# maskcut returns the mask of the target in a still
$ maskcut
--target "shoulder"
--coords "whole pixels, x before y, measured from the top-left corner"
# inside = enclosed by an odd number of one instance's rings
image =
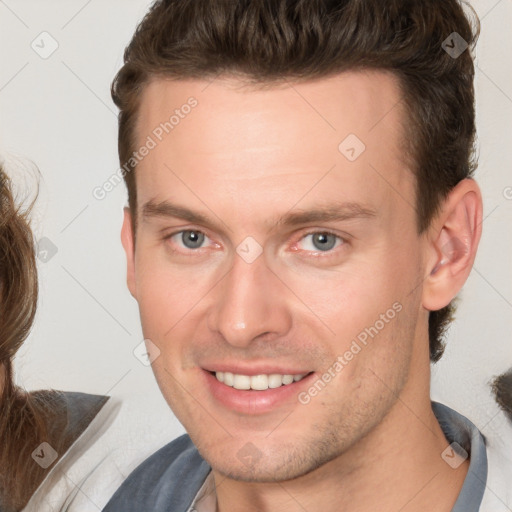
[[[211,468],[200,455],[187,433],[186,433],[160,449],[139,465],[128,477],[117,491],[104,509],[104,512],[151,510],[155,512],[177,510],[185,510],[193,500],[197,492],[206,478]]]
[[[61,505],[71,499],[76,492],[74,482],[79,482],[93,472],[105,456],[104,451],[95,448],[100,437],[107,431],[119,412],[120,406],[119,401],[108,396],[83,393],[58,391],[50,394],[43,390],[31,392],[31,396],[46,410],[48,420],[48,441],[39,445],[37,454],[32,456],[44,468],[45,477],[33,494],[24,511],[29,512],[59,509]]]
[[[53,391],[54,395],[48,395],[47,391],[30,392],[34,399],[41,403],[41,408],[46,410],[47,435],[48,443],[58,455],[57,462],[70,457],[71,451],[88,443],[102,431],[98,427],[115,417],[119,409],[119,404],[109,396],[67,391]]]
[[[512,503],[512,489],[510,485],[512,478],[512,431],[510,422],[503,412],[493,408],[489,410],[487,415],[490,419],[484,423],[485,435],[466,417],[443,404],[432,402],[433,409],[448,441],[457,444],[467,452],[465,456],[469,455],[470,466],[464,483],[455,506],[452,510],[473,510],[476,503],[480,504],[479,511],[510,512]]]

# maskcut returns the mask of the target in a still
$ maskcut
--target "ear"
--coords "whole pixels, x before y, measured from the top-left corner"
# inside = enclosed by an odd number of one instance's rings
[[[482,214],[482,200],[480,190],[476,182],[471,179],[464,179],[453,188],[444,201],[440,212],[432,222],[428,234],[427,276],[424,283],[423,294],[423,307],[430,311],[438,310],[448,305],[461,289],[467,279],[472,268],[481,234]]]
[[[135,248],[132,216],[129,207],[124,207],[124,218],[121,233],[121,241],[126,254],[127,262],[127,282],[128,288],[132,296],[136,299],[135,258]]]

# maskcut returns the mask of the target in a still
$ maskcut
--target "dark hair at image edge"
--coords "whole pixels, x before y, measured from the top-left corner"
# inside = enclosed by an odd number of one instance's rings
[[[120,163],[124,168],[130,209],[135,223],[137,200],[135,181],[135,164],[130,158],[137,147],[136,124],[141,95],[146,85],[153,79],[213,79],[218,76],[233,77],[264,86],[282,82],[320,79],[349,70],[378,70],[391,72],[398,78],[403,98],[404,131],[409,136],[402,141],[404,158],[416,176],[416,203],[418,231],[423,232],[437,213],[442,200],[459,181],[473,176],[476,165],[475,150],[474,66],[471,53],[479,35],[479,20],[472,7],[474,27],[457,0],[414,1],[400,0],[242,0],[235,1],[159,0],[154,3],[138,27],[124,54],[124,64],[112,83],[112,98],[120,110],[118,146]],[[445,332],[456,309],[450,303],[446,308],[429,313],[430,360],[435,363],[443,354]],[[442,49],[442,44],[455,31],[468,43],[469,48],[455,59]]]
[[[507,372],[493,379],[491,383],[492,390],[498,403],[501,408],[507,415],[510,420],[512,420],[512,367]]]

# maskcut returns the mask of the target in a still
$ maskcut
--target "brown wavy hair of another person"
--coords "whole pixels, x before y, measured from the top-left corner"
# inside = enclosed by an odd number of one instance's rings
[[[13,373],[13,358],[29,334],[36,312],[38,293],[38,283],[34,241],[29,222],[29,215],[34,203],[23,209],[16,205],[10,181],[0,163],[0,368],[3,381],[0,385],[0,507],[3,512],[19,511],[26,505],[31,495],[47,474],[50,468],[44,469],[32,458],[32,454],[43,441],[49,441],[48,425],[64,420],[55,406],[61,393],[55,391],[44,391],[28,393],[15,385]],[[50,444],[59,454],[60,448],[53,438]]]

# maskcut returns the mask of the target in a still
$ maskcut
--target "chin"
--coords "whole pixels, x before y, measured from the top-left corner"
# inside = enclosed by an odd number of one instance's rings
[[[279,443],[279,447],[268,443],[264,450],[260,450],[250,441],[229,440],[226,446],[197,447],[201,455],[212,468],[216,472],[224,477],[240,482],[267,483],[283,482],[304,476],[337,457],[339,454],[331,445],[328,453],[323,447],[316,447],[309,443],[302,448],[296,444],[287,444]]]

